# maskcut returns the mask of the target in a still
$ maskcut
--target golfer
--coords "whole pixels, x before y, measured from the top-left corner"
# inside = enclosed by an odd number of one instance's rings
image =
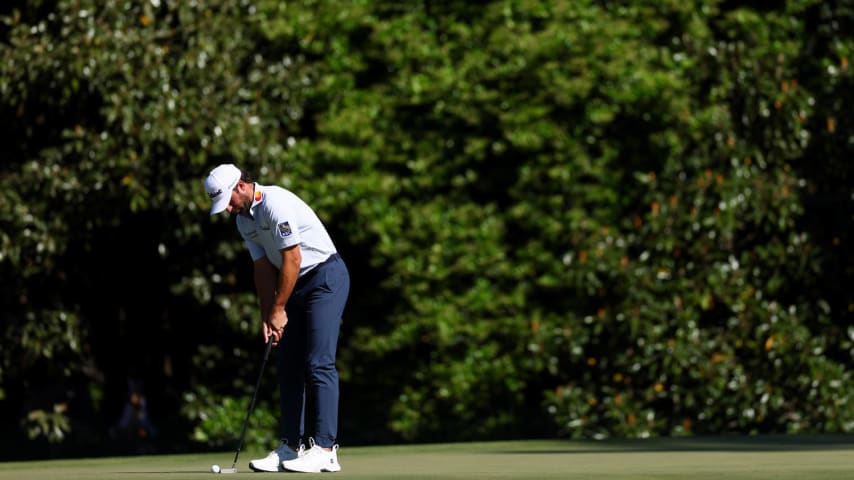
[[[221,164],[211,171],[205,181],[205,189],[212,200],[211,215],[226,211],[236,214],[236,224],[254,263],[254,281],[260,304],[264,338],[272,337],[277,349],[277,374],[280,390],[280,445],[265,458],[252,460],[249,465],[255,471],[337,472],[341,470],[337,455],[337,435],[339,392],[339,380],[336,364],[337,341],[350,285],[349,273],[323,224],[312,209],[294,193],[281,187],[260,185],[233,164]],[[308,438],[309,448],[304,445],[306,386],[311,389],[316,415],[314,426],[315,438]]]

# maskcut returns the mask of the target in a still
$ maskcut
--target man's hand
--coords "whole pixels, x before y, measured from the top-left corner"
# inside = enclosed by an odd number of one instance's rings
[[[287,315],[284,309],[280,307],[273,307],[269,314],[268,321],[264,323],[264,329],[265,339],[271,335],[274,336],[274,345],[278,344],[284,331],[284,329],[288,321]]]

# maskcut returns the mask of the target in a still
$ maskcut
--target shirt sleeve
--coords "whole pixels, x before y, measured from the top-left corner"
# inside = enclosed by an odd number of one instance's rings
[[[244,242],[252,258],[253,262],[265,256],[265,252],[262,246],[244,237]]]
[[[253,232],[251,234],[245,231],[239,220],[237,222],[237,228],[239,233],[244,241],[244,243],[251,256],[253,262],[265,256],[265,251],[262,245],[255,241],[252,237],[257,235],[257,233]]]
[[[267,205],[268,209],[267,213],[271,226],[269,233],[273,238],[273,243],[280,249],[287,248],[300,243],[301,239],[296,219],[293,208],[285,202],[280,201]]]

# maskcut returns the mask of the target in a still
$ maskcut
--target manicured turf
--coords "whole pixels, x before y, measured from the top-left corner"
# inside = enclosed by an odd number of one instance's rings
[[[642,440],[582,441],[518,441],[383,447],[349,447],[338,451],[343,472],[323,475],[327,478],[342,479],[650,479],[729,480],[741,479],[806,480],[854,480],[854,435],[836,435],[832,436],[791,436],[680,438]],[[231,467],[233,451],[206,454],[147,456],[0,463],[0,480],[107,479],[138,480],[181,480],[223,478],[208,472],[211,464]],[[306,476],[299,474],[255,474],[248,471],[247,462],[262,452],[242,452],[237,475],[226,475],[224,479],[261,478],[273,475]]]

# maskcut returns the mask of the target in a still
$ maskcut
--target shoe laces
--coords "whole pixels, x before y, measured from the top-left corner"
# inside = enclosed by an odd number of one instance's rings
[[[304,456],[314,456],[322,454],[328,454],[331,452],[328,452],[324,449],[315,443],[314,439],[310,437],[309,442],[310,448],[305,451]]]

